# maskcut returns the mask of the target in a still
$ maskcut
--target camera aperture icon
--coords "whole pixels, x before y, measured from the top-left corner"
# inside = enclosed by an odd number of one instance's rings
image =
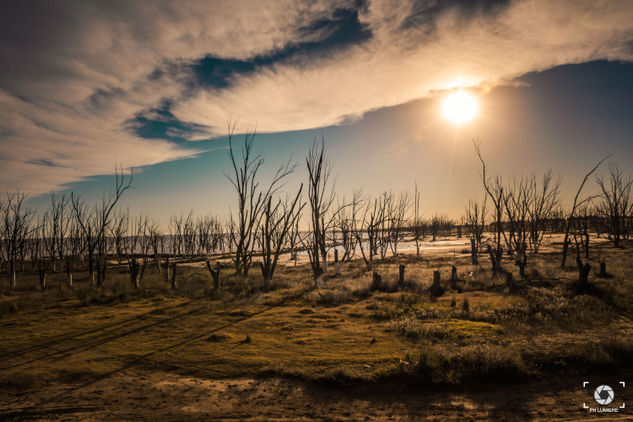
[[[594,398],[597,403],[604,406],[610,404],[614,399],[614,392],[612,388],[608,385],[600,385],[595,389],[594,394]]]

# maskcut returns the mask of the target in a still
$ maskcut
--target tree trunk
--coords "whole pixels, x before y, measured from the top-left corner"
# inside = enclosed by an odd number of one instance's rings
[[[165,270],[164,268],[165,283],[169,283],[170,281],[170,259],[168,255],[165,260]]]
[[[220,265],[219,260],[216,264],[216,268],[214,271],[211,265],[210,259],[207,258],[206,263],[208,269],[212,277],[215,291],[220,289],[219,281],[220,273]],[[264,280],[265,285],[265,289],[267,289],[266,286],[266,280]],[[270,279],[267,281],[270,282]],[[264,278],[266,279],[265,275]]]
[[[505,273],[505,276],[506,288],[507,286],[510,292],[514,289],[514,283],[513,276],[512,272],[509,271]]]
[[[382,279],[381,275],[376,272],[373,272],[373,277],[372,281],[371,290],[380,290],[382,286]]]
[[[66,276],[68,287],[72,288],[73,284],[73,276],[72,272],[70,259],[67,259],[66,262]]]
[[[581,259],[577,257],[577,264],[579,272],[579,283],[584,284],[588,283],[588,277],[591,267],[592,266],[588,263],[583,263]]]
[[[46,269],[40,269],[39,272],[39,277],[41,290],[44,291],[47,287],[47,273]]]
[[[10,288],[12,289],[16,288],[16,274],[15,263],[13,259],[10,259],[9,262],[9,272],[8,270],[10,284]]]
[[[477,248],[476,244],[476,240],[473,238],[470,239],[471,247],[471,261],[473,265],[477,265],[478,263]]]
[[[130,271],[130,281],[132,285],[135,289],[139,289],[139,265],[137,260],[136,257],[132,257],[131,256],[129,265]]]
[[[430,295],[434,297],[438,297],[442,295],[443,294],[445,289],[442,287],[441,282],[441,275],[440,271],[434,271],[433,276],[433,282],[429,289],[429,291]]]

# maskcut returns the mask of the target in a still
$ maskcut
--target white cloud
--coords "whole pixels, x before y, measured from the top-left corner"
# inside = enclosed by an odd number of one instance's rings
[[[307,67],[296,68],[290,65],[279,64],[248,77],[241,78],[231,89],[204,91],[178,104],[172,111],[180,119],[212,127],[210,134],[222,134],[227,120],[236,115],[243,116],[247,124],[256,125],[259,131],[270,132],[312,128],[337,124],[352,116],[359,116],[370,110],[399,104],[430,95],[436,90],[447,89],[458,83],[472,86],[503,83],[528,72],[547,69],[558,65],[600,59],[633,59],[630,42],[633,38],[633,6],[625,2],[570,1],[564,2],[538,1],[519,1],[491,16],[481,14],[468,21],[456,13],[445,13],[434,24],[434,31],[429,34],[427,28],[396,31],[411,10],[401,2],[373,2],[361,19],[372,28],[374,36],[370,43],[361,45],[325,60],[316,60]]]
[[[166,99],[174,101],[173,114],[197,130],[189,134],[191,140],[224,134],[227,120],[238,117],[244,125],[257,125],[258,131],[269,132],[312,128],[336,124],[377,108],[400,104],[449,87],[461,78],[461,84],[473,85],[502,83],[526,72],[595,59],[630,59],[633,34],[633,8],[629,2],[519,0],[493,14],[475,14],[469,20],[454,12],[441,13],[433,23],[433,31],[426,27],[401,28],[413,6],[403,1],[371,1],[359,16],[374,34],[369,41],[330,55],[271,65],[235,79],[228,89],[191,91],[185,65],[208,55],[241,60],[273,53],[298,42],[318,40],[323,34],[306,33],[302,28],[320,18],[328,17],[341,2],[258,1],[166,2],[77,2],[26,4],[23,11],[8,10],[0,22],[0,62],[0,160],[3,170],[0,188],[42,193],[87,176],[112,172],[115,161],[128,166],[147,165],[195,154],[191,149],[182,149],[166,141],[139,138],[129,131],[129,119],[140,113],[147,113]],[[161,78],[149,78],[158,68],[163,72]]]

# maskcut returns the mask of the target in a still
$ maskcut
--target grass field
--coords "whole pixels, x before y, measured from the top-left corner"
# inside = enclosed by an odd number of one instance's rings
[[[549,379],[565,380],[557,389],[573,383],[575,396],[582,377],[603,377],[630,373],[633,361],[633,254],[629,248],[616,249],[602,244],[601,255],[612,278],[599,279],[593,269],[589,279],[596,287],[593,295],[575,295],[570,287],[577,278],[576,268],[559,269],[560,254],[554,245],[530,259],[527,275],[522,281],[509,261],[504,266],[515,273],[519,288],[510,294],[502,279],[492,278],[486,257],[475,268],[464,253],[416,258],[407,255],[378,262],[374,269],[384,277],[381,290],[371,290],[371,273],[363,271],[364,265],[356,261],[343,265],[342,276],[329,278],[323,289],[315,290],[308,265],[280,266],[269,292],[263,292],[261,278],[255,267],[247,280],[232,275],[229,268],[223,270],[221,291],[214,291],[207,269],[196,265],[180,265],[179,289],[172,292],[154,268],[149,268],[140,291],[130,285],[127,267],[111,268],[104,288],[89,287],[86,273],[76,273],[74,288],[66,288],[64,274],[50,274],[48,290],[39,292],[37,274],[19,274],[18,290],[3,289],[0,294],[0,404],[4,418],[82,418],[93,405],[103,416],[142,417],[119,384],[151,383],[153,397],[161,391],[164,409],[177,410],[173,418],[232,418],[242,400],[249,400],[251,411],[235,418],[246,419],[262,413],[269,418],[360,418],[381,419],[381,413],[346,412],[339,395],[326,406],[305,414],[275,405],[271,391],[284,390],[288,402],[309,400],[305,388],[318,395],[356,391],[348,404],[360,396],[394,411],[410,399],[410,391],[474,394],[490,386],[516,390],[518,395]],[[481,398],[460,395],[455,408],[439,410],[447,419],[474,414],[489,418],[493,408]],[[427,294],[434,270],[440,270],[446,287],[452,264],[459,268],[460,282],[436,300]],[[196,400],[198,408],[187,403],[187,383],[208,391]],[[254,385],[263,391],[260,405],[238,392],[251,391]],[[397,289],[398,264],[406,264],[406,288]],[[223,398],[224,407],[203,407],[213,394]],[[222,392],[235,382],[233,402]],[[551,419],[567,417],[564,409]],[[570,410],[584,416],[580,405]],[[168,392],[165,384],[182,390]],[[109,400],[93,391],[106,391]],[[599,263],[589,260],[596,271]]]

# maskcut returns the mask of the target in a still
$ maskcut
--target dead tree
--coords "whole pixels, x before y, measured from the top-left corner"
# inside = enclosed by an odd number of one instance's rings
[[[620,247],[622,239],[629,236],[626,230],[627,224],[627,216],[631,215],[631,209],[633,205],[631,201],[631,188],[633,184],[633,178],[629,177],[624,177],[623,172],[616,164],[609,165],[609,179],[605,181],[603,177],[597,177],[596,181],[602,192],[601,198],[603,202],[604,217],[606,218],[613,242],[615,247]]]
[[[378,198],[373,201],[369,200],[365,201],[362,217],[357,221],[354,215],[354,227],[353,232],[360,250],[367,272],[373,268],[373,256],[377,253],[380,229],[384,218],[384,209],[379,203]],[[365,234],[367,239],[367,244],[365,245]]]
[[[569,238],[571,226],[575,213],[578,207],[587,202],[592,200],[594,197],[588,197],[579,202],[579,197],[586,182],[591,175],[599,168],[602,163],[611,156],[606,156],[597,163],[584,177],[576,193],[572,207],[569,214],[565,220],[565,234],[563,242],[563,248],[561,264],[561,268],[565,269],[567,255],[569,246]]]
[[[334,228],[338,230],[341,234],[341,238],[340,245],[343,250],[343,255],[340,260],[342,262],[348,262],[352,260],[356,253],[357,240],[354,234],[354,219],[358,212],[359,207],[361,203],[361,191],[354,191],[351,202],[347,203],[344,197],[342,203],[338,203],[338,211],[334,218]]]
[[[16,287],[16,274],[17,270],[16,266],[25,252],[27,239],[33,232],[35,228],[32,225],[33,213],[24,207],[24,202],[27,197],[26,194],[19,193],[6,193],[6,199],[1,210],[2,224],[2,233],[1,233],[4,261],[5,259],[7,273],[9,277],[9,285],[12,289]]]
[[[327,233],[333,224],[336,211],[329,216],[334,200],[334,183],[331,179],[333,164],[327,159],[324,137],[319,144],[316,139],[306,157],[306,165],[308,172],[308,201],[310,208],[310,232],[305,245],[309,257],[315,284],[321,275],[327,273]]]
[[[420,242],[422,238],[421,222],[420,217],[420,192],[418,188],[417,181],[415,184],[413,202],[414,212],[412,226],[413,224],[413,235],[415,243],[416,249],[416,258],[420,258]]]
[[[528,239],[532,252],[537,253],[541,244],[548,223],[554,216],[554,212],[558,209],[560,202],[559,197],[561,180],[560,177],[554,180],[550,169],[544,173],[540,184],[539,185],[533,173],[529,179],[528,186],[529,194],[527,199],[528,203],[529,225],[529,235]]]
[[[471,244],[471,260],[473,265],[478,265],[478,254],[481,248],[482,244],[483,235],[485,228],[486,202],[487,196],[485,196],[481,206],[477,201],[470,200],[467,206],[466,211],[465,223],[467,230],[468,228]]]
[[[255,136],[255,132],[246,133],[241,151],[241,157],[237,157],[233,143],[235,125],[229,124],[228,133],[229,152],[233,173],[226,176],[235,189],[237,196],[237,214],[235,218],[231,215],[231,241],[235,247],[234,260],[236,272],[246,278],[252,262],[256,234],[258,225],[264,208],[270,197],[274,195],[281,186],[285,178],[294,171],[296,167],[288,162],[277,170],[267,188],[262,189],[259,180],[259,172],[265,160],[261,155],[253,153],[253,143]]]
[[[205,261],[208,270],[210,273],[212,277],[214,290],[218,291],[220,288],[220,277],[221,265],[219,261],[216,261],[216,265],[215,269],[212,267],[211,260],[208,256]]]
[[[50,271],[55,272],[57,268],[57,262],[63,262],[66,248],[66,238],[68,234],[70,218],[69,207],[69,198],[65,195],[60,195],[53,193],[51,196],[50,208],[45,212],[42,222],[42,226],[41,239],[44,244],[46,250],[46,254],[49,258],[50,262]]]
[[[301,196],[303,185],[301,185],[293,201],[283,202],[279,199],[273,207],[272,202],[272,198],[269,197],[264,210],[260,227],[262,260],[260,266],[264,282],[264,290],[269,291],[270,285],[279,257],[287,241],[288,234],[292,228],[300,218],[305,203],[301,203]]]
[[[95,205],[92,210],[88,210],[84,202],[77,196],[71,193],[71,202],[75,220],[81,231],[86,243],[86,250],[88,254],[88,259],[89,273],[93,284],[101,286],[105,280],[105,272],[107,267],[106,244],[106,235],[112,221],[112,212],[117,203],[125,192],[130,188],[133,180],[133,171],[131,169],[127,177],[122,168],[115,168],[115,190],[108,196],[103,196],[100,205]],[[95,268],[97,275],[97,281],[95,282]]]
[[[493,275],[497,275],[502,273],[502,260],[503,248],[501,243],[501,239],[505,234],[502,221],[505,194],[503,185],[500,177],[498,175],[495,179],[494,184],[491,184],[486,175],[486,165],[481,152],[479,139],[473,139],[473,144],[477,155],[482,165],[482,169],[481,178],[484,188],[494,207],[495,226],[494,249],[488,244],[488,251],[492,264]]]
[[[398,248],[399,242],[403,240],[406,234],[405,229],[407,222],[407,216],[411,203],[410,199],[407,193],[405,192],[400,194],[396,200],[392,202],[392,209],[388,212],[391,216],[389,228],[390,236],[390,247],[394,257],[398,257]]]
[[[126,248],[126,237],[129,227],[129,210],[124,211],[118,211],[113,214],[113,223],[110,229],[110,236],[112,237],[114,244],[114,252],[119,266],[122,266],[122,261]]]

